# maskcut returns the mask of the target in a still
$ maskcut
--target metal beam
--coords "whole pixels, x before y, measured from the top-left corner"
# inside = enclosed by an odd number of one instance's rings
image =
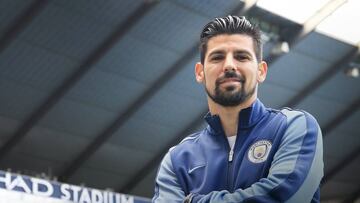
[[[319,10],[305,22],[300,30],[293,36],[289,38],[288,43],[290,48],[297,44],[299,42],[311,33],[316,27],[319,24],[327,17],[332,14],[335,10],[348,1],[349,0],[333,0],[329,2]],[[282,56],[285,54],[277,55],[270,54],[265,60],[272,64],[276,61]]]
[[[49,1],[47,0],[39,0],[35,1],[27,7],[23,13],[16,17],[13,24],[11,24],[0,40],[0,53],[2,53],[13,41],[30,23],[41,11],[45,8]]]
[[[239,9],[237,8],[232,11],[231,10],[231,14],[237,15],[240,16],[244,16],[253,8],[254,8],[258,0],[244,0],[244,5],[240,8]]]
[[[128,182],[123,185],[117,190],[124,193],[128,193],[130,191],[144,178],[159,164],[162,158],[169,148],[177,144],[204,121],[201,119],[206,113],[209,110],[205,109],[199,116],[195,118],[193,122],[192,122],[170,141],[165,147],[160,150],[160,152],[155,155],[153,159],[152,159],[134,175],[130,177]],[[233,15],[237,15],[241,16],[244,15],[254,7],[257,1],[258,0],[248,0],[244,2],[244,4],[234,9],[234,10],[229,13]],[[197,54],[199,44],[195,44],[197,45],[193,47],[186,53],[191,53],[191,55]],[[188,61],[192,58],[185,57],[181,57],[177,63],[179,63],[182,61]],[[182,67],[173,66],[173,67],[169,69],[177,69]]]
[[[120,40],[136,23],[138,21],[156,4],[152,1],[146,1],[138,7],[133,14],[132,14],[122,23],[118,27],[112,34],[89,55],[83,62],[73,75],[68,79],[48,97],[44,103],[32,113],[29,117],[18,129],[5,144],[4,144],[0,150],[0,160],[2,160],[26,135],[49,111],[54,105],[58,103],[61,98],[76,84],[80,81],[87,72],[112,48],[114,44]]]
[[[343,70],[342,67],[347,65],[350,62],[357,57],[359,57],[360,51],[359,47],[354,47],[347,55],[338,61],[332,66],[329,68],[317,78],[316,78],[311,82],[295,96],[287,102],[284,106],[291,107],[293,107],[297,105],[309,95],[313,92],[328,80],[341,70]]]
[[[304,23],[303,27],[299,33],[291,40],[289,44],[291,45],[296,44],[303,39],[310,33],[325,19],[329,16],[340,7],[348,1],[349,0],[333,0],[329,2],[319,10]]]

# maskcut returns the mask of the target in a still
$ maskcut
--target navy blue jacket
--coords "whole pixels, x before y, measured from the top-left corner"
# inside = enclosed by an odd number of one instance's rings
[[[231,151],[227,139],[224,133],[218,116],[207,114],[205,118],[208,125],[203,131],[191,135],[186,138],[178,145],[170,149],[163,159],[156,178],[155,194],[152,202],[182,202],[189,193],[195,194],[192,202],[289,202],[301,203],[314,202],[320,202],[319,186],[323,173],[323,162],[322,137],[320,129],[315,119],[309,114],[303,111],[287,109],[277,110],[267,108],[257,99],[251,107],[242,110],[239,115],[238,131],[233,153]]]

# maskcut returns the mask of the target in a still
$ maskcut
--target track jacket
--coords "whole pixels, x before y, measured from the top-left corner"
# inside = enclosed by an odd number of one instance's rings
[[[184,202],[185,195],[194,194],[192,203],[215,202],[262,202],[266,203],[279,202],[290,202],[297,203],[320,202],[319,184],[323,176],[323,160],[322,137],[320,129],[315,119],[309,114],[303,111],[287,109],[277,110],[267,108],[257,99],[251,107],[242,110],[239,114],[238,132],[233,152],[231,151],[226,137],[224,133],[218,116],[213,116],[209,113],[205,116],[208,126],[202,131],[189,136],[176,146],[170,149],[163,159],[156,178],[155,193],[152,202],[161,203]]]

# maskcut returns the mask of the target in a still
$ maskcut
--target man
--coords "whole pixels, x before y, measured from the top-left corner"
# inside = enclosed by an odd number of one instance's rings
[[[315,119],[309,114],[303,111],[285,108],[281,110],[265,108],[257,97],[258,85],[265,80],[267,72],[267,65],[262,59],[262,47],[260,30],[249,22],[245,17],[229,16],[221,18],[216,18],[205,26],[201,34],[200,41],[201,63],[196,63],[195,72],[197,82],[203,84],[206,92],[210,112],[205,116],[208,126],[202,131],[189,136],[176,146],[170,149],[164,158],[158,172],[153,202],[264,202],[293,202],[298,203],[319,202],[319,186],[323,173],[322,144],[322,137],[320,129]]]

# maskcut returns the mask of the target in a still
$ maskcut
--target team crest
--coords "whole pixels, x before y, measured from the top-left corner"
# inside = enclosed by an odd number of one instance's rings
[[[259,163],[264,162],[267,158],[269,154],[270,150],[272,146],[271,142],[267,140],[262,140],[258,141],[252,145],[251,146],[248,152],[248,158],[251,162],[255,163]]]

